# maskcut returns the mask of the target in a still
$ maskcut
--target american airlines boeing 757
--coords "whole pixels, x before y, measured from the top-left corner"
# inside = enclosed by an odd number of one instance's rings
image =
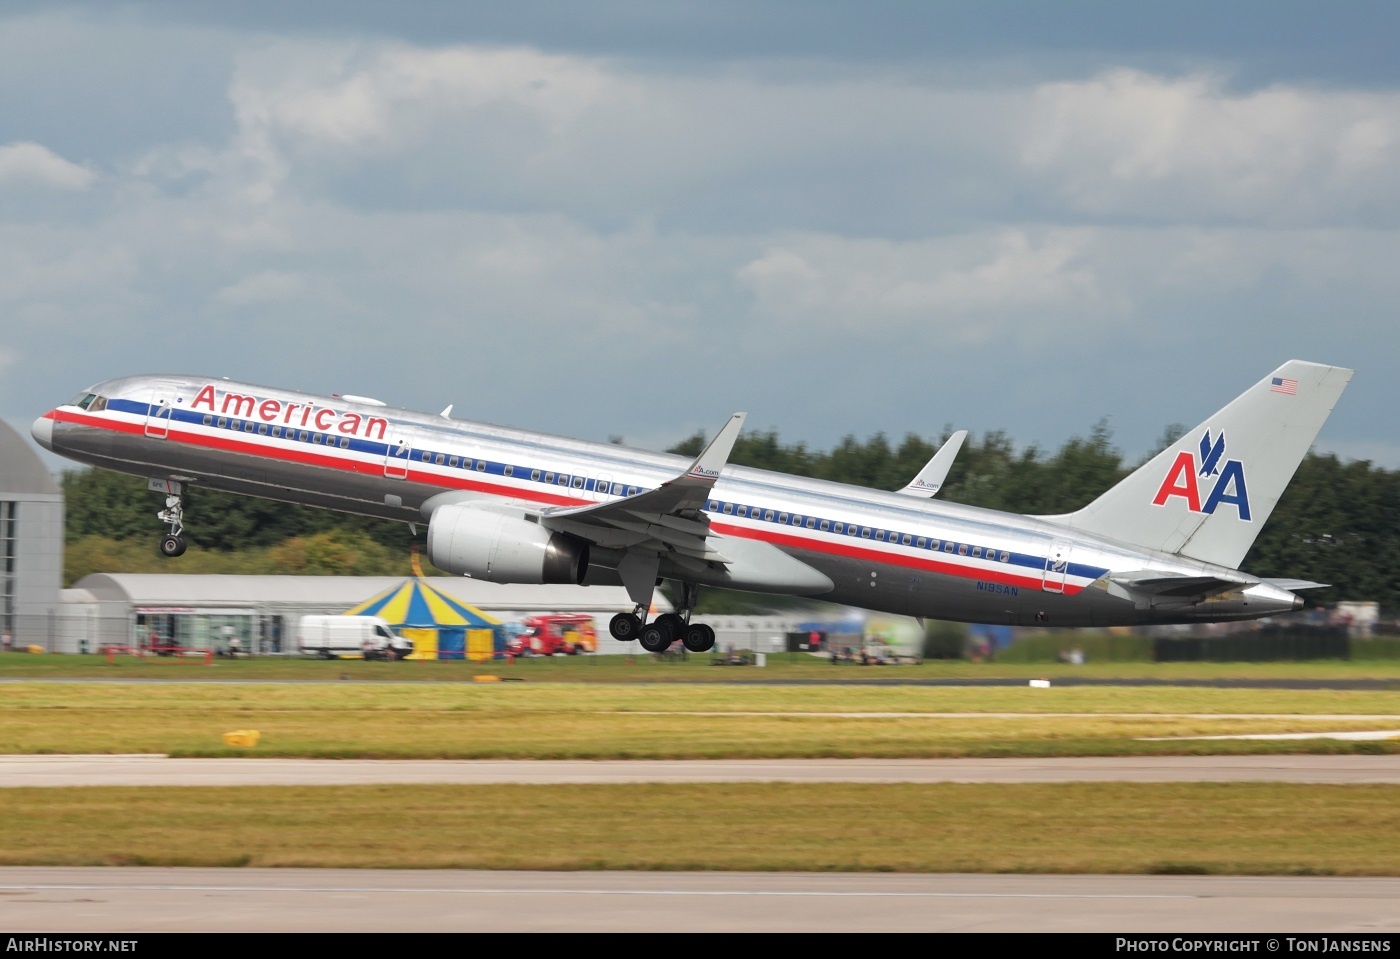
[[[31,431],[42,447],[87,464],[146,477],[167,498],[161,551],[172,558],[184,552],[183,493],[191,485],[427,525],[427,556],[441,570],[500,583],[623,585],[636,608],[612,618],[611,635],[659,652],[678,639],[695,652],[713,647],[714,630],[690,618],[701,586],[808,596],[888,613],[985,623],[1096,626],[1244,620],[1302,608],[1297,591],[1323,584],[1256,577],[1237,569],[1352,375],[1351,370],[1295,360],[1287,362],[1082,509],[1064,515],[1019,515],[937,501],[935,496],[963,437],[957,434],[903,490],[888,492],[728,465],[745,414],[735,413],[694,460],[486,425],[388,407],[377,400],[349,395],[321,397],[217,379],[175,375],[132,376],[99,383],[36,420]],[[654,589],[667,579],[678,587],[677,611],[647,620]]]

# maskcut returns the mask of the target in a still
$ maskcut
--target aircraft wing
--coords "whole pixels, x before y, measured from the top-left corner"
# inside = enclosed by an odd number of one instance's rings
[[[717,549],[704,507],[737,439],[746,414],[736,412],[685,472],[649,491],[611,502],[584,506],[544,509],[540,514],[540,522],[544,527],[578,536],[604,547],[626,550],[628,554],[619,567],[620,574],[635,602],[648,603],[663,553],[673,564],[699,571],[713,563],[728,564],[732,560]]]
[[[1256,584],[1252,578],[1241,576],[1237,578],[1219,575],[1184,576],[1178,575],[1165,575],[1159,571],[1143,570],[1108,574],[1107,585],[1109,594],[1133,601],[1136,607],[1140,609],[1195,605],[1215,595]]]
[[[932,498],[936,495],[946,479],[949,470],[967,435],[967,430],[960,430],[952,434],[913,480],[898,492],[904,495]]]

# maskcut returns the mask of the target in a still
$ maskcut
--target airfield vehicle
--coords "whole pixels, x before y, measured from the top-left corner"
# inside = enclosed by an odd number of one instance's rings
[[[524,620],[525,631],[508,642],[507,651],[514,655],[538,655],[549,656],[561,653],[572,655],[587,652],[595,652],[597,648],[596,632],[592,616],[585,614],[549,614],[529,617]]]
[[[403,659],[413,652],[413,643],[395,633],[385,619],[376,616],[308,615],[301,618],[298,628],[298,645],[303,655],[325,658],[355,658],[393,660]]]

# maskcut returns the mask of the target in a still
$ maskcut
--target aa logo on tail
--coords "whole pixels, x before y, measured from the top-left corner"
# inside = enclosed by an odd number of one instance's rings
[[[1226,443],[1224,432],[1213,440],[1208,428],[1199,442],[1199,456],[1184,450],[1179,452],[1163,480],[1153,500],[1154,505],[1163,506],[1173,497],[1183,497],[1190,512],[1213,514],[1222,503],[1234,505],[1241,520],[1249,521],[1251,517],[1244,467],[1240,460],[1224,458]],[[1202,499],[1202,484],[1208,484],[1204,503]]]

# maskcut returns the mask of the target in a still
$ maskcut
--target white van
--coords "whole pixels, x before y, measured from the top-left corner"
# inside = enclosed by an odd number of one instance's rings
[[[322,615],[301,616],[298,629],[298,644],[302,654],[328,659],[344,657],[394,660],[403,659],[414,651],[412,642],[394,633],[387,621],[376,616]]]

